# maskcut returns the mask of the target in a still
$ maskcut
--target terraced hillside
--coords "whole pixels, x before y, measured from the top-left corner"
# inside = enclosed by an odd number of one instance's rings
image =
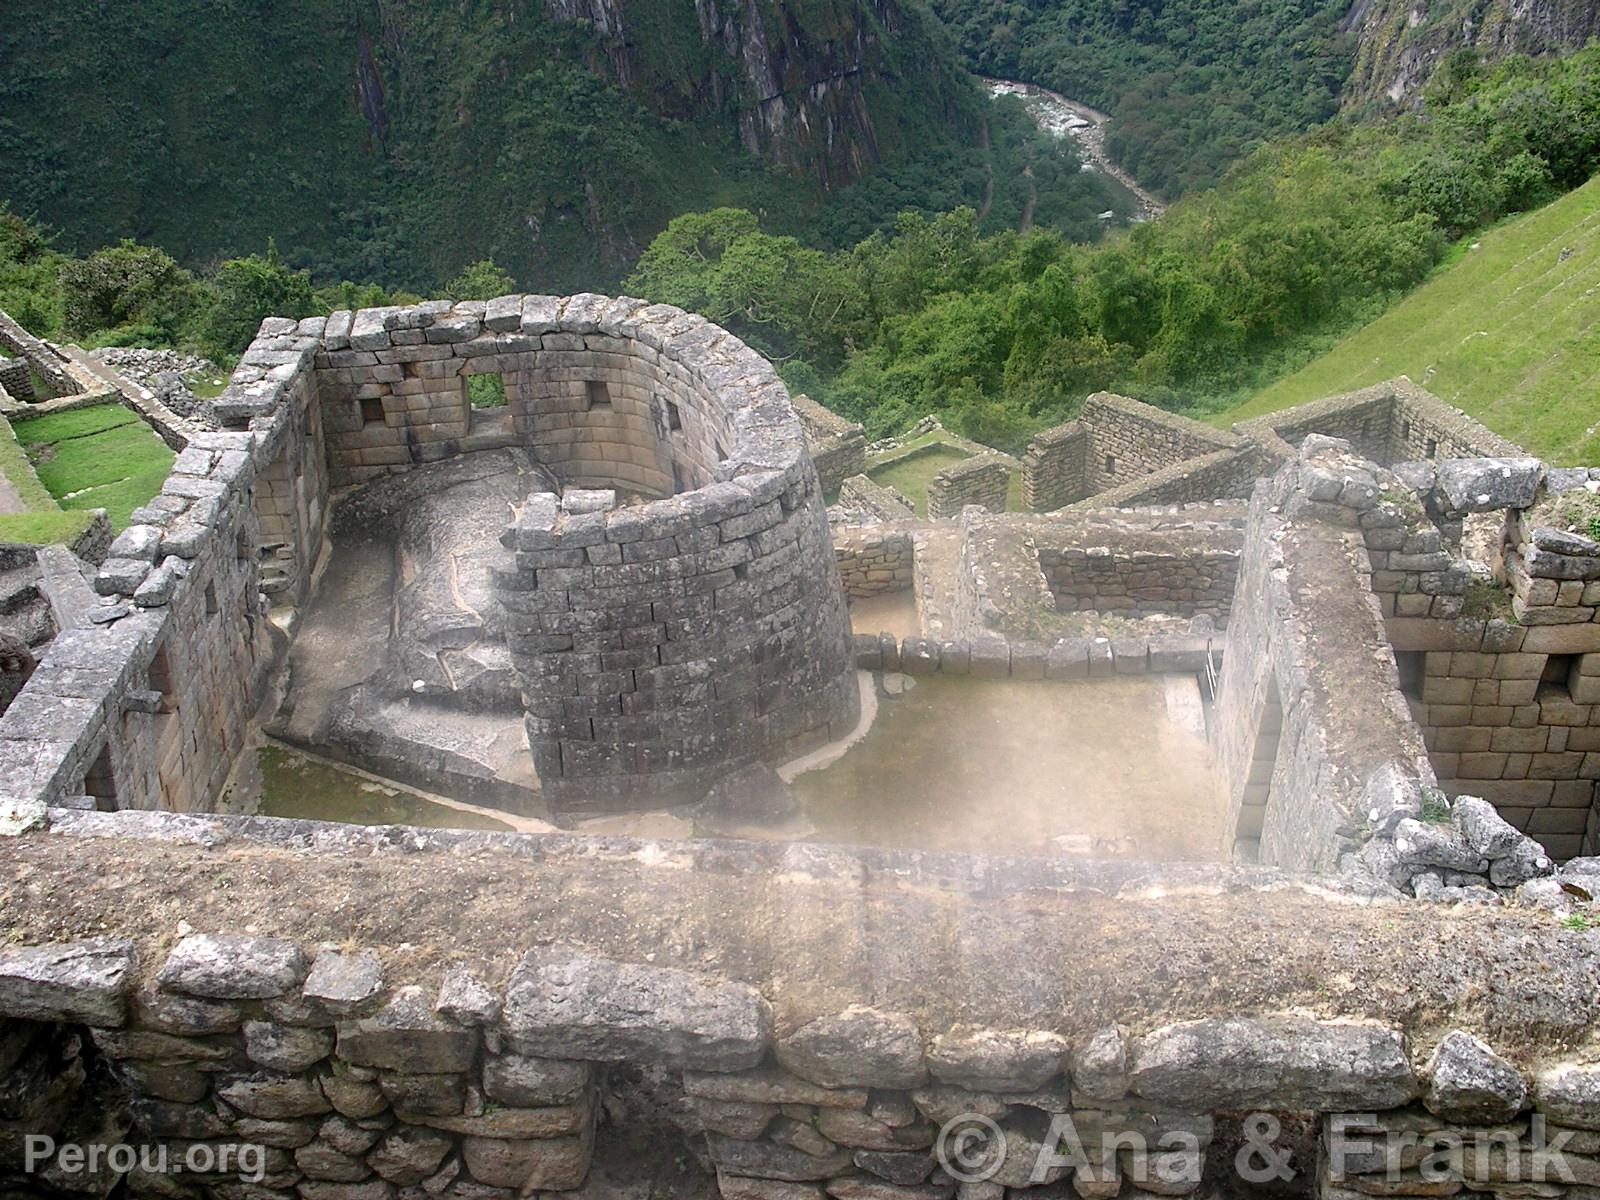
[[[1489,231],[1460,250],[1399,304],[1310,363],[1217,419],[1224,424],[1404,374],[1538,455],[1565,464],[1600,461],[1600,177],[1557,201]]]

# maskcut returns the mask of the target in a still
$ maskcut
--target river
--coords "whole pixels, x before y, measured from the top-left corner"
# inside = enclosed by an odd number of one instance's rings
[[[1071,137],[1077,143],[1086,165],[1114,179],[1131,193],[1139,206],[1137,218],[1141,220],[1160,215],[1166,206],[1143,187],[1126,171],[1110,159],[1105,150],[1104,133],[1108,115],[1097,109],[1036,85],[1015,81],[986,78],[982,81],[992,96],[1014,95],[1020,98],[1029,114],[1043,131],[1056,138]]]

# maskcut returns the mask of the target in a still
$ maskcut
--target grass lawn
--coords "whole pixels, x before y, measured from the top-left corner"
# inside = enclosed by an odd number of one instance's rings
[[[1600,181],[1599,177],[1540,210],[1509,220],[1462,246],[1429,279],[1381,317],[1342,341],[1326,354],[1232,410],[1211,418],[1221,425],[1366,386],[1402,374],[1536,454],[1560,464],[1600,462]]]
[[[879,485],[895,488],[912,501],[919,516],[926,516],[926,494],[929,483],[938,472],[974,455],[953,445],[944,444],[936,450],[896,459],[878,468],[868,464],[866,474]],[[1021,477],[1019,471],[1010,471],[1008,477],[1007,511],[1021,511]],[[937,444],[945,441],[937,430],[902,444],[893,454],[900,454],[906,449]]]
[[[105,508],[114,529],[126,527],[130,512],[156,495],[171,467],[174,454],[138,415],[118,405],[110,404],[48,415],[20,423],[17,433],[42,483],[64,510]]]

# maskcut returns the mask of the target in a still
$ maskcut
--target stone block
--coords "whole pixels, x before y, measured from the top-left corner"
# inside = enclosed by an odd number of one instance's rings
[[[1286,1016],[1258,1018],[1209,1018],[1162,1027],[1135,1040],[1131,1057],[1130,1084],[1134,1092],[1147,1100],[1187,1111],[1260,1107],[1289,1110],[1385,1109],[1404,1105],[1419,1095],[1421,1088],[1409,1065],[1400,1033],[1376,1026]]]
[[[902,1014],[884,1012],[864,1006],[854,1006],[834,1015],[815,1019],[780,1041],[776,1048],[778,1062],[789,1072],[827,1087],[909,1088],[918,1086],[927,1076],[922,1039],[913,1020]]]
[[[120,1027],[126,1019],[127,994],[133,982],[135,952],[131,940],[104,938],[11,949],[0,952],[0,1013],[9,1018],[89,1024],[104,1027]]]
[[[212,999],[264,999],[281,995],[300,984],[308,969],[304,953],[291,942],[271,937],[196,934],[180,939],[155,977],[159,985],[169,990]]]
[[[507,993],[503,1023],[511,1047],[520,1054],[612,1061],[638,1057],[672,1066],[729,1071],[752,1068],[763,1059],[771,1038],[771,1010],[764,998],[750,986],[676,969],[623,963],[590,955],[561,945],[528,952],[514,971]]]

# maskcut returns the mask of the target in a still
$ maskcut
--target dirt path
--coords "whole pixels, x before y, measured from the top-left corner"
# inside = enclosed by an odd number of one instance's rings
[[[1077,142],[1085,160],[1094,169],[1113,178],[1131,192],[1139,203],[1139,220],[1161,215],[1166,206],[1109,157],[1105,148],[1105,127],[1109,119],[1108,114],[1047,89],[1023,82],[985,78],[984,82],[992,96],[1015,95],[1021,98],[1028,111],[1042,130],[1058,138],[1070,136]]]

